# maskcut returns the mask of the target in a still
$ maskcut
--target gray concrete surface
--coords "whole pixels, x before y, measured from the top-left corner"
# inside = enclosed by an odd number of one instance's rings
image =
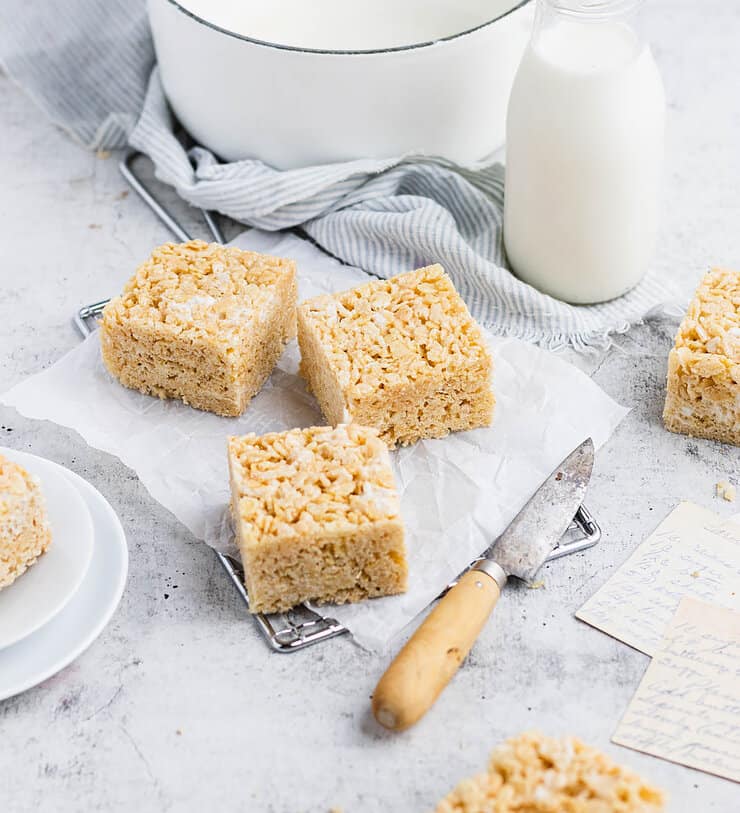
[[[719,477],[738,476],[738,449],[665,433],[660,422],[666,356],[676,323],[666,319],[636,327],[607,352],[579,359],[607,391],[633,410],[599,456],[588,504],[604,525],[605,539],[597,550],[550,565],[544,575],[545,590],[511,590],[461,671],[432,712],[414,730],[394,736],[377,729],[368,714],[370,692],[388,660],[365,653],[343,638],[289,657],[269,653],[210,552],[158,505],[121,462],[89,448],[73,432],[24,419],[0,406],[0,443],[59,461],[89,480],[111,501],[126,528],[131,554],[130,580],[117,615],[96,643],[75,663],[40,686],[0,705],[0,808],[4,811],[261,811],[297,813],[340,807],[347,813],[424,812],[460,778],[481,769],[494,743],[530,727],[553,733],[576,733],[670,790],[670,811],[732,813],[740,808],[738,785],[609,744],[609,738],[646,668],[648,658],[574,619],[573,613],[680,499],[691,499],[727,516],[740,508],[714,499],[712,487]],[[54,362],[78,341],[69,321],[75,307],[113,293],[151,247],[169,237],[120,179],[114,162],[85,153],[54,128],[24,95],[5,78],[0,78],[0,390]],[[739,5],[722,1],[654,0],[648,4],[648,25],[670,98],[669,164],[665,216],[657,265],[671,270],[677,298],[686,300],[700,273],[711,264],[740,265],[740,93]]]

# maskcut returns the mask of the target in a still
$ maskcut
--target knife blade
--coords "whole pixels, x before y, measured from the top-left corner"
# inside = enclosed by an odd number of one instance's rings
[[[564,459],[541,485],[504,532],[483,554],[475,568],[494,575],[486,564],[493,562],[503,571],[507,578],[512,575],[529,583],[565,533],[584,497],[592,473],[594,458],[594,447],[592,439],[588,438]]]
[[[485,552],[482,558],[445,594],[387,669],[373,693],[372,706],[374,716],[381,725],[392,730],[403,730],[419,720],[431,706],[458,669],[494,608],[508,577],[512,575],[530,582],[567,529],[584,497],[593,466],[594,446],[590,437],[567,456],[542,484],[506,530]]]

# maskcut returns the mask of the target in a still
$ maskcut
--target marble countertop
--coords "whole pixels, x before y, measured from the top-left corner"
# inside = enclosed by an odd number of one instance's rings
[[[602,523],[605,537],[597,549],[548,565],[541,590],[511,590],[459,673],[430,714],[412,730],[395,736],[377,728],[369,714],[369,696],[389,659],[364,652],[344,637],[287,657],[269,652],[213,555],[153,499],[120,461],[88,447],[75,433],[0,408],[0,444],[51,458],[85,477],[108,498],[123,522],[130,548],[130,578],[119,611],[97,642],[71,666],[36,688],[0,704],[0,807],[8,811],[112,811],[247,810],[292,813],[340,808],[345,812],[426,811],[460,779],[481,770],[493,745],[506,737],[534,727],[553,734],[575,733],[669,790],[671,811],[730,813],[738,808],[736,784],[615,746],[609,740],[647,665],[647,657],[576,620],[573,614],[680,499],[690,499],[728,516],[740,508],[714,498],[714,482],[738,474],[738,449],[670,434],[661,425],[666,357],[677,322],[660,318],[634,328],[608,350],[576,359],[608,393],[632,410],[599,456],[587,504]],[[7,78],[0,76],[0,211],[4,233],[0,246],[0,391],[52,363],[78,342],[70,317],[77,307],[114,293],[148,251],[169,235],[125,185],[112,158],[95,157],[72,143]],[[712,263],[740,267],[740,99],[735,78],[740,74],[740,7],[721,1],[652,0],[646,20],[669,95],[669,123],[666,207],[657,264],[672,271],[675,289],[666,296],[685,303],[700,274]]]

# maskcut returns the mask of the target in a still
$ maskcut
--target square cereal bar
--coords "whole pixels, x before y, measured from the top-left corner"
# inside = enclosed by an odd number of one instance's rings
[[[676,336],[675,344],[669,355],[666,402],[664,412],[665,426],[672,431],[733,444],[740,445],[740,272],[718,269],[714,269],[703,277]]]
[[[38,479],[10,460],[0,456],[0,589],[11,584],[32,565],[47,549],[51,541],[51,532],[47,518],[45,502]]]
[[[319,296],[301,303],[298,310],[298,336],[301,352],[301,372],[318,401],[327,420],[333,424],[352,422],[374,427],[389,446],[411,443],[421,438],[440,437],[454,431],[491,425],[494,402],[491,386],[492,363],[480,329],[440,265],[434,265],[384,280],[374,281],[342,293]]]
[[[435,813],[557,813],[662,813],[665,809],[665,797],[662,791],[652,786],[630,769],[616,763],[607,755],[573,737],[553,738],[534,732],[528,732],[508,740],[497,747],[491,755],[487,772],[461,782],[435,809]]]
[[[166,244],[156,249],[125,286],[121,296],[112,299],[103,312],[100,335],[103,359],[108,370],[125,386],[162,398],[178,398],[192,406],[227,416],[239,416],[269,376],[283,350],[285,342],[295,335],[296,278],[294,262],[198,240],[182,244]]]
[[[402,521],[388,451],[374,430],[354,425],[340,425],[230,438],[228,448],[232,500],[231,505],[252,613],[285,611],[304,601],[340,603],[403,592],[406,588],[407,569]]]

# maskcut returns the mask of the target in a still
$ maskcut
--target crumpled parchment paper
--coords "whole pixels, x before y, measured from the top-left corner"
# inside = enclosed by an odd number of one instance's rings
[[[401,448],[392,453],[406,530],[410,576],[408,593],[324,610],[349,628],[358,644],[381,651],[413,618],[503,530],[556,465],[588,435],[599,448],[627,412],[578,369],[550,353],[521,341],[489,336],[494,359],[494,389],[497,401],[493,426]],[[53,366],[11,388],[0,400],[28,417],[50,420],[78,431],[91,446],[115,455],[135,471],[147,489],[200,539],[223,551],[234,549],[229,527],[223,520],[229,497],[225,439],[232,434],[273,431],[324,423],[317,405],[297,374],[299,354],[295,341],[289,346],[269,381],[240,418],[224,418],[196,410],[179,402],[159,400],[121,387],[104,369],[95,332]],[[368,279],[364,272],[344,266],[294,235],[250,231],[233,241],[240,247],[295,259],[299,268],[299,297],[349,288]]]

